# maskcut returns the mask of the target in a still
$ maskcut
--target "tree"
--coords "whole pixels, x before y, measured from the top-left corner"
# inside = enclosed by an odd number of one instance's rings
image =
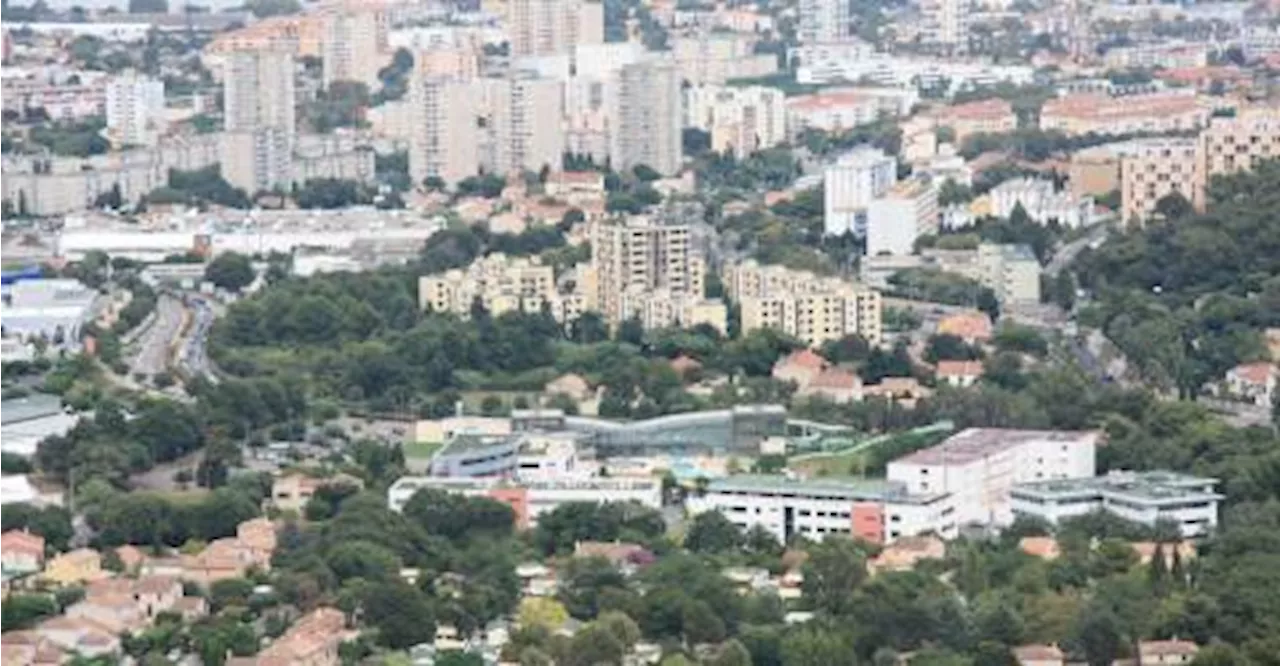
[[[40,619],[57,614],[59,611],[53,595],[38,593],[36,594],[12,594],[6,597],[3,607],[3,632],[28,628],[34,625]]]
[[[295,14],[301,12],[301,6],[298,0],[252,0],[246,3],[246,7],[258,18]]]
[[[866,559],[864,550],[851,539],[828,538],[809,548],[809,557],[803,566],[804,579],[802,585],[805,598],[811,600],[815,609],[837,616],[846,614],[853,609],[854,598],[853,591],[866,579]]]
[[[712,658],[705,662],[707,666],[752,666],[752,655],[740,641],[731,639],[721,645]]]
[[[485,534],[500,535],[510,533],[514,526],[514,514],[510,506],[485,497],[468,497],[433,489],[423,489],[414,494],[404,508],[404,515],[416,523],[428,533],[438,535],[453,540]]]
[[[925,360],[931,363],[936,363],[941,360],[952,360],[963,361],[976,360],[981,357],[981,350],[966,343],[958,336],[947,334],[937,334],[929,337],[924,356]]]
[[[633,317],[622,322],[619,327],[616,338],[618,341],[623,342],[637,346],[642,346],[644,339],[644,331],[643,326],[639,319]]]
[[[205,271],[205,279],[211,282],[217,287],[237,293],[254,281],[256,273],[249,257],[235,252],[224,252],[210,262]]]
[[[541,627],[553,632],[562,627],[569,618],[569,613],[563,604],[553,599],[540,597],[525,597],[520,603],[518,617],[518,623],[522,628],[535,627]]]
[[[641,630],[634,620],[622,612],[614,610],[602,612],[595,622],[605,628],[629,651],[641,638]]]
[[[685,538],[685,547],[694,552],[714,553],[738,549],[743,545],[743,535],[740,529],[718,511],[706,511],[697,515],[690,526]]]
[[[326,562],[340,581],[350,578],[358,578],[366,580],[390,580],[398,577],[401,566],[400,558],[393,552],[376,544],[356,541],[336,544],[326,557]]]
[[[364,623],[376,629],[378,643],[392,649],[400,650],[435,639],[435,614],[425,595],[420,591],[398,579],[366,586],[361,597],[361,605]]]
[[[26,503],[13,503],[5,505],[4,511],[0,513],[1,531],[7,532],[11,530],[26,530],[45,539],[46,547],[54,551],[61,552],[66,551],[70,540],[74,533],[70,513],[64,508],[55,506],[41,507]]]
[[[569,666],[595,666],[603,664],[620,664],[627,649],[609,629],[597,622],[589,624],[574,635],[570,643],[568,658],[564,661]]]
[[[783,639],[781,646],[781,666],[855,666],[856,660],[855,651],[842,635],[820,628],[803,628],[790,633]]]
[[[608,340],[608,328],[604,320],[597,312],[587,311],[574,320],[570,328],[569,339],[581,344],[592,344]]]

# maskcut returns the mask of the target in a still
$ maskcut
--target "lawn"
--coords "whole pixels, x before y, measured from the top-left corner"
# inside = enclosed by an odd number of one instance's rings
[[[417,459],[428,459],[443,446],[443,443],[433,442],[408,442],[403,445],[404,454],[406,458]]]

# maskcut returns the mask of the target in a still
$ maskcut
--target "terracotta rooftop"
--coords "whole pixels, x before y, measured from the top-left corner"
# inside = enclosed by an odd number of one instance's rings
[[[939,116],[951,120],[984,120],[1004,118],[1014,114],[1011,103],[1002,99],[989,99],[945,107],[939,110]]]
[[[979,361],[966,361],[942,360],[937,363],[936,374],[941,377],[971,377],[981,376],[983,372],[983,364]]]
[[[958,314],[947,317],[939,322],[937,332],[941,334],[953,335],[964,339],[985,340],[990,339],[992,332],[991,322],[986,314],[976,312]]]
[[[40,535],[31,533],[25,530],[11,530],[0,534],[0,549],[4,552],[16,552],[43,557],[46,540]]]
[[[810,349],[806,348],[794,352],[780,360],[778,364],[782,366],[798,366],[818,370],[826,368],[830,363],[823,357]]]
[[[1056,540],[1051,537],[1022,537],[1019,542],[1019,548],[1026,554],[1044,559],[1054,559],[1059,556],[1060,552],[1059,546]]]
[[[1201,108],[1200,101],[1193,95],[1175,94],[1160,94],[1113,97],[1105,94],[1083,93],[1048,100],[1043,106],[1042,117],[1068,116],[1096,119],[1120,118],[1153,115],[1166,115],[1189,112]]]
[[[837,368],[831,368],[824,370],[810,381],[808,388],[843,389],[848,389],[860,386],[861,384],[859,377],[850,372]]]
[[[1231,369],[1231,374],[1246,382],[1261,385],[1266,383],[1272,376],[1277,374],[1277,369],[1276,365],[1269,362],[1257,362],[1239,365]]]

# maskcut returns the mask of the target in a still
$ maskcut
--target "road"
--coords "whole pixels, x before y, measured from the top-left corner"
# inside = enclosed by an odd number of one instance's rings
[[[177,366],[185,373],[192,376],[204,376],[216,384],[218,380],[210,365],[207,354],[207,340],[215,315],[212,304],[203,298],[189,295],[190,323],[177,351]]]
[[[137,350],[130,363],[131,373],[152,376],[167,371],[171,346],[180,334],[185,318],[185,310],[180,300],[168,294],[161,294],[157,302],[155,317],[150,326],[140,337]]]
[[[1045,267],[1044,272],[1051,278],[1055,277],[1065,268],[1072,263],[1075,259],[1085,248],[1102,242],[1109,232],[1109,218],[1099,222],[1092,227],[1086,235],[1062,246],[1054,255]]]

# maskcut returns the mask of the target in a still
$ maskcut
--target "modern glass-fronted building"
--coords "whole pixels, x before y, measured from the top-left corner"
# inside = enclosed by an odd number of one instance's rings
[[[761,442],[767,438],[785,436],[787,411],[781,405],[747,405],[725,409],[668,415],[640,421],[619,422],[587,417],[565,417],[564,424],[568,430],[583,433],[586,443],[595,449],[597,457],[708,454],[758,454]]]

